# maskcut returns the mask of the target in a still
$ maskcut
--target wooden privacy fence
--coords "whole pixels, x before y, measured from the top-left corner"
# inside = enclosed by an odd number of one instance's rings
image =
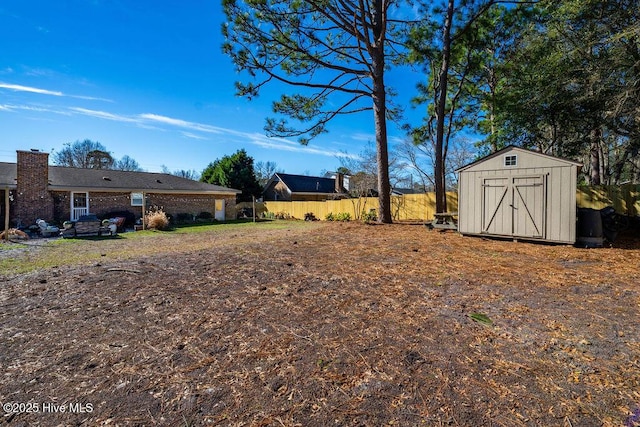
[[[617,186],[579,186],[577,190],[577,206],[586,208],[601,209],[608,206],[614,207],[617,213],[630,216],[636,216],[640,215],[640,185],[636,184],[628,184]]]
[[[372,209],[378,211],[378,199],[374,197],[362,197],[360,198],[320,201],[270,201],[264,202],[267,211],[276,214],[282,213],[298,219],[303,219],[307,213],[313,213],[316,218],[323,220],[330,214],[348,213],[352,219],[360,219],[364,213],[368,213]],[[412,195],[396,196],[391,196],[391,209],[394,220],[404,220],[432,218],[435,211],[435,193],[425,193]],[[448,205],[451,211],[457,209],[457,193],[447,193]]]
[[[271,201],[263,202],[268,213],[278,214],[282,213],[297,219],[303,219],[307,213],[313,213],[317,219],[324,220],[328,214],[348,213],[352,219],[360,219],[363,213],[368,213],[371,209],[378,210],[378,198],[361,198],[321,201]],[[625,185],[621,186],[580,186],[577,190],[577,207],[601,209],[607,206],[613,206],[617,212],[624,215],[637,216],[640,212],[640,185]],[[432,220],[435,213],[435,192],[391,197],[391,207],[394,220]],[[458,198],[456,192],[447,192],[448,212],[454,212],[458,210]]]

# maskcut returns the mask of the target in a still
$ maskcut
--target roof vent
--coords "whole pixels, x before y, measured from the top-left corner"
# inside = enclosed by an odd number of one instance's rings
[[[33,149],[32,147],[31,151],[34,152],[39,152],[39,149]]]
[[[156,179],[157,184],[158,183],[163,183],[158,179]]]
[[[111,181],[111,178],[110,178],[106,176],[105,175],[102,179],[106,181]]]

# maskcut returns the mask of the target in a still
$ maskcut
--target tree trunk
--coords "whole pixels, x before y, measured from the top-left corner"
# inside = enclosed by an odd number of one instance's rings
[[[373,32],[374,36],[374,43],[370,50],[373,72],[373,105],[376,140],[376,150],[378,185],[378,200],[379,204],[378,221],[382,223],[392,223],[391,207],[388,150],[386,115],[386,95],[384,79],[385,57],[384,49],[386,17],[384,0],[375,0],[374,5]]]
[[[443,40],[442,61],[438,79],[436,115],[437,122],[436,127],[435,162],[434,168],[436,207],[436,213],[447,212],[446,193],[446,184],[444,146],[444,134],[446,106],[448,87],[448,73],[450,65],[451,45],[451,30],[453,21],[454,5],[454,0],[448,0],[448,4],[443,31]]]
[[[605,148],[602,139],[602,133],[601,129],[598,129],[598,144],[600,152],[600,180],[602,185],[610,185],[609,165],[608,152],[605,156]]]
[[[590,185],[601,185],[602,182],[600,173],[601,169],[600,161],[599,134],[599,129],[594,129],[592,132],[592,138],[590,150]]]
[[[613,183],[617,185],[622,181],[623,171],[624,173],[624,167],[627,161],[631,155],[631,149],[628,145],[624,150],[622,154],[618,157],[615,165],[614,166],[614,170]]]
[[[495,70],[492,68],[490,71],[490,94],[491,98],[490,111],[490,128],[491,144],[492,152],[496,152],[498,149],[496,130],[496,119],[495,115],[496,103],[496,97],[497,85],[496,81]]]
[[[390,196],[391,190],[389,178],[389,167],[387,142],[386,121],[384,94],[384,87],[382,90],[382,100],[378,100],[378,96],[374,95],[374,113],[377,154],[378,195],[379,208],[378,219],[380,223],[392,223]]]

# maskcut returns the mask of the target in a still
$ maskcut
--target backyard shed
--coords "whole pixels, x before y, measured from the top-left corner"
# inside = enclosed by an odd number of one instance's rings
[[[559,158],[513,146],[509,146],[495,153],[463,167],[455,171],[459,174],[458,197],[458,230],[461,234],[478,235],[487,235],[573,244],[576,239],[576,192],[578,170],[582,165],[577,162]]]

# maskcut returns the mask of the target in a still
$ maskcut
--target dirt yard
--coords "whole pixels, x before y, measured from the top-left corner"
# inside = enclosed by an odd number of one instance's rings
[[[164,250],[151,255],[143,250],[150,240],[139,240],[141,256],[122,256],[123,241],[90,241],[91,248],[102,245],[100,256],[80,264],[54,266],[18,275],[0,271],[0,400],[3,405],[3,423],[13,426],[88,425],[347,426],[640,426],[640,240],[622,240],[618,247],[586,250],[571,247],[489,240],[427,230],[423,225],[367,225],[352,223],[293,224],[284,228],[263,230],[258,226],[227,232],[213,231],[177,238],[157,233]],[[40,256],[54,248],[45,246],[18,256]],[[80,240],[77,251],[89,251]]]

